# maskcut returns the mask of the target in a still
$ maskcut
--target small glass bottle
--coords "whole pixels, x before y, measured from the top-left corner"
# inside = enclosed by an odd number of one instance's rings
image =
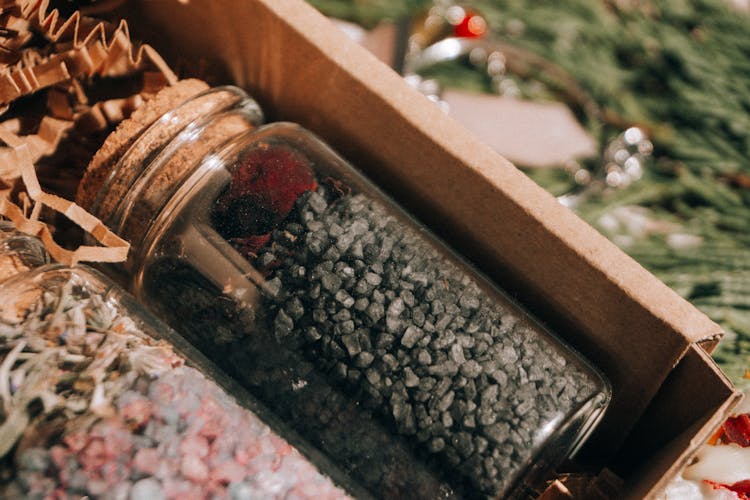
[[[104,275],[86,266],[68,267],[52,263],[7,280],[0,287],[0,358],[7,383],[0,412],[0,458],[4,480],[0,486],[0,498],[66,498],[70,497],[135,498],[294,498],[350,499],[330,478],[345,484],[345,477],[318,457],[261,406],[177,335]],[[316,465],[299,453],[310,451]]]
[[[279,123],[226,137],[226,142],[191,160],[162,188],[136,177],[133,187],[146,186],[110,200],[116,216],[104,220],[134,244],[127,266],[134,294],[260,399],[267,407],[376,496],[415,498],[494,496],[520,496],[532,489],[585,439],[604,411],[610,396],[609,384],[583,358],[542,327],[507,296],[443,244],[316,137],[295,124]],[[149,180],[164,164],[152,161],[141,164],[140,175]],[[186,146],[180,133],[163,150],[175,152]],[[147,211],[136,210],[147,199]]]
[[[18,274],[49,263],[51,258],[39,239],[16,230],[14,225],[8,221],[0,221],[0,283]]]

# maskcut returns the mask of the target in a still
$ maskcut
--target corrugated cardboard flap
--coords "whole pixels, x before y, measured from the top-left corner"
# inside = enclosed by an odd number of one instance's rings
[[[681,471],[700,446],[704,444],[731,413],[732,409],[742,397],[701,347],[693,346],[669,376],[622,448],[615,467],[622,477],[627,478],[628,496],[633,499],[658,496],[673,476]]]

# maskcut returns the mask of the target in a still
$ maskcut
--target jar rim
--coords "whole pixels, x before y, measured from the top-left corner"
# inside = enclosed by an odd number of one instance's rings
[[[105,224],[112,226],[116,214],[124,202],[126,197],[121,195],[129,192],[137,180],[155,157],[188,127],[209,117],[233,108],[238,108],[247,113],[251,123],[258,125],[263,122],[263,113],[255,101],[241,88],[229,84],[210,88],[180,102],[139,131],[134,140],[120,156],[107,175],[91,205],[92,213],[99,215]],[[179,113],[198,101],[222,93],[229,93],[230,100],[207,101],[212,106],[203,114],[186,120]],[[176,124],[177,128],[169,135],[158,142],[146,158],[139,160],[138,155],[150,145],[145,143],[148,139],[154,139],[154,134],[170,123]],[[105,202],[112,196],[118,196],[119,200],[108,213],[103,213]],[[132,166],[134,160],[139,169],[133,172],[129,179],[123,179],[127,166]],[[118,186],[124,180],[125,184]]]

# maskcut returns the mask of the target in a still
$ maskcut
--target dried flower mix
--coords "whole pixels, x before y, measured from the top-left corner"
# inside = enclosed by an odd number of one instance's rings
[[[346,494],[323,475],[293,447],[273,431],[252,412],[243,408],[216,384],[186,363],[165,340],[157,340],[145,333],[143,320],[121,305],[119,296],[103,278],[86,269],[48,266],[5,282],[0,289],[0,416],[0,456],[5,457],[0,466],[0,496],[7,498],[60,498],[87,496],[114,498],[345,498]]]

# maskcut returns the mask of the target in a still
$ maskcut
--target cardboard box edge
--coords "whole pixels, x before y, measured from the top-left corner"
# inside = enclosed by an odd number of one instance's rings
[[[630,479],[627,490],[627,498],[660,498],[668,484],[681,472],[698,450],[731,414],[733,409],[743,397],[741,392],[737,391],[706,351],[699,346],[692,346],[688,357],[695,357],[697,361],[701,362],[705,371],[703,377],[709,386],[713,385],[718,394],[717,403],[707,410],[677,436],[651,456],[647,466],[637,469],[636,476],[640,475],[639,480]],[[655,477],[654,471],[662,471]],[[693,385],[688,379],[683,382]],[[644,469],[648,470],[649,474],[643,474]]]

